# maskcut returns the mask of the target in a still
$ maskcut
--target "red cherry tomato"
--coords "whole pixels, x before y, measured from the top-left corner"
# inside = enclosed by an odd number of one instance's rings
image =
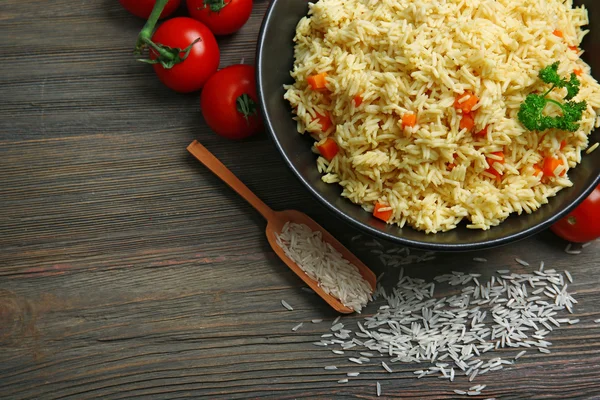
[[[208,125],[218,134],[230,139],[242,139],[253,135],[262,130],[263,126],[261,117],[259,115],[255,76],[255,67],[247,65],[233,65],[219,71],[208,80],[201,94],[201,111]]]
[[[588,242],[596,239],[600,237],[600,184],[578,207],[561,220],[552,226],[551,230],[560,237],[571,242],[580,243]]]
[[[120,4],[127,10],[134,15],[142,18],[147,19],[150,15],[155,4],[156,0],[119,0]],[[160,18],[166,18],[179,8],[181,0],[169,0],[167,4],[161,14]]]
[[[166,68],[159,64],[154,64],[154,70],[161,81],[170,88],[178,92],[185,93],[196,91],[202,88],[206,82],[218,69],[220,54],[216,39],[208,28],[200,22],[188,17],[176,17],[165,22],[157,29],[152,38],[152,42],[174,48],[185,49],[196,40],[198,40],[192,47],[187,57],[182,62],[175,65],[171,68]],[[156,50],[150,50],[150,59],[157,59]]]
[[[252,0],[187,0],[187,6],[191,17],[200,21],[207,25],[215,35],[226,35],[231,34],[239,30],[248,20],[251,14],[253,4]]]

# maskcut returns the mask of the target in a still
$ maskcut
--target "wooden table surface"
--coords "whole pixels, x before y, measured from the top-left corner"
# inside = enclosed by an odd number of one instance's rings
[[[336,314],[320,299],[301,290],[303,284],[272,252],[264,235],[265,223],[258,214],[187,154],[184,148],[198,138],[274,209],[294,208],[307,212],[340,238],[378,273],[395,280],[399,269],[384,267],[362,239],[351,240],[358,232],[332,216],[304,190],[282,161],[266,134],[240,143],[219,138],[207,128],[198,109],[198,94],[178,95],[161,86],[150,67],[134,61],[130,51],[143,22],[127,14],[115,0],[53,1],[3,0],[0,10],[0,96],[0,399],[263,398],[374,398],[376,381],[381,382],[384,398],[456,398],[452,390],[472,386],[461,376],[454,384],[434,378],[417,380],[412,373],[419,365],[394,365],[395,374],[386,374],[377,361],[361,367],[361,375],[342,385],[335,382],[353,368],[346,359],[311,344],[327,331]],[[550,335],[552,354],[533,353],[509,368],[480,378],[475,383],[488,385],[481,398],[600,398],[600,325],[593,322],[600,317],[600,243],[596,242],[578,255],[564,254],[565,243],[548,232],[500,249],[468,254],[436,254],[434,260],[404,265],[408,275],[427,278],[453,270],[488,274],[498,268],[527,272],[513,261],[516,257],[570,271],[574,277],[579,324],[560,328]],[[219,39],[222,51],[221,66],[254,61],[254,48],[267,1],[258,0],[249,23],[236,35]],[[291,313],[280,305],[283,298],[296,309]],[[323,371],[324,365],[338,364],[340,371]],[[290,329],[300,321],[306,324],[296,334]],[[476,255],[490,260],[487,264],[472,262]],[[320,324],[306,323],[316,317],[326,320]],[[357,315],[343,318],[346,323],[360,319]]]

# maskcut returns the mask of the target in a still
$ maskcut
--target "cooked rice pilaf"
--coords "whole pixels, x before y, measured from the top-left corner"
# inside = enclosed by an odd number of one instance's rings
[[[317,165],[324,182],[342,185],[342,195],[371,213],[377,205],[388,223],[410,226],[431,233],[452,230],[465,218],[470,229],[486,229],[499,224],[512,213],[534,212],[560,190],[572,185],[567,173],[580,162],[592,129],[599,124],[600,87],[591,74],[589,66],[581,60],[579,45],[587,31],[582,29],[589,21],[584,7],[574,8],[571,0],[428,0],[421,2],[406,0],[319,0],[298,24],[295,39],[294,85],[286,86],[285,97],[294,108],[299,133],[309,132],[315,139],[314,153],[328,138],[335,141],[337,153],[328,161],[324,156],[318,156]],[[537,77],[540,70],[556,61],[560,62],[559,74],[566,77],[576,70],[582,88],[575,100],[588,102],[579,129],[572,133],[552,129],[541,133],[525,129],[517,117],[520,105],[529,93],[544,93],[549,87]],[[479,100],[472,108],[474,127],[460,127],[465,117],[456,102],[469,101],[469,92]],[[540,173],[540,166],[549,155],[557,160],[553,178]],[[324,77],[325,90],[313,90],[306,79],[319,74]],[[565,89],[556,89],[547,97],[560,101],[565,95]],[[548,108],[546,112],[557,115],[557,109]]]

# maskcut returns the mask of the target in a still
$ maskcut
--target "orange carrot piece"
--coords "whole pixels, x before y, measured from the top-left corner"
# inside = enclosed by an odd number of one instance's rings
[[[455,99],[454,106],[455,109],[459,109],[463,111],[463,113],[470,113],[477,104],[479,99],[476,95],[469,91],[465,91],[462,95],[457,95]],[[466,100],[465,97],[469,97]]]
[[[575,70],[573,71],[576,76],[582,76],[584,71],[580,68],[575,68],[577,69],[573,69]]]
[[[490,153],[495,156],[496,156],[501,159],[500,160],[493,158],[488,157],[487,160],[489,165],[491,165],[494,163],[498,162],[502,164],[506,163],[505,162],[505,156],[503,152],[501,151],[498,152],[496,152]]]
[[[494,162],[495,163],[499,163],[504,164],[505,162],[505,158],[504,154],[501,150],[500,152],[493,152],[492,154],[502,159],[498,160],[494,158],[486,158],[489,167],[486,171],[489,173],[493,174],[498,180],[502,178],[502,174],[493,167]]]
[[[538,177],[541,173],[543,176],[543,168],[536,164],[533,166],[534,170],[534,176]]]
[[[553,31],[553,34],[558,37],[563,38],[564,38],[564,35],[562,31],[557,29]]]
[[[324,115],[317,113],[316,116],[315,120],[319,120],[318,121],[321,126],[321,128],[322,132],[326,132],[333,124],[331,120],[330,116],[328,112],[324,112],[326,113]]]
[[[353,100],[355,107],[359,107],[363,102],[363,99],[361,95],[360,94],[355,96],[354,96]]]
[[[379,210],[384,209],[390,207],[386,205],[381,203],[377,202],[374,207],[373,216],[385,222],[389,221],[389,220],[393,214],[393,210],[381,211]]]
[[[339,152],[339,148],[336,142],[331,138],[327,138],[323,144],[317,146],[317,148],[319,152],[327,161],[331,161],[337,154]]]
[[[560,144],[560,149],[561,151],[565,148],[567,144],[566,140],[562,140]]]
[[[555,177],[554,172],[558,166],[563,165],[563,161],[562,160],[552,156],[549,156],[544,159],[543,170],[544,176],[553,177]],[[562,174],[561,172],[561,176],[563,176],[565,171],[564,170]]]
[[[417,117],[416,114],[410,113],[406,113],[408,114],[403,115],[402,120],[403,127],[413,127],[415,126],[417,121]]]
[[[578,46],[574,46],[574,45],[572,46],[568,46],[570,50],[571,49],[573,51],[579,51],[579,50]]]
[[[308,84],[310,85],[313,90],[317,90],[318,91],[326,89],[326,80],[327,74],[328,73],[324,72],[319,74],[309,76],[307,79]]]
[[[459,126],[460,130],[466,129],[470,132],[472,130],[475,124],[474,119],[471,113],[467,113],[462,116]]]
[[[475,136],[480,136],[484,137],[487,136],[488,132],[488,126],[485,126],[483,129],[475,133]]]

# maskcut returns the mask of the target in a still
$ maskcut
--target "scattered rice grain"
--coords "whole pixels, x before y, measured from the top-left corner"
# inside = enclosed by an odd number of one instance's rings
[[[564,273],[567,278],[571,284],[572,282],[573,284],[573,279],[569,271],[565,270]]]
[[[590,154],[594,151],[600,146],[600,142],[597,142],[594,144],[586,150],[586,154]]]
[[[521,357],[526,354],[527,351],[524,350],[520,352],[514,357],[514,360],[518,360]]]
[[[381,364],[384,369],[389,373],[393,373],[393,370],[383,361],[382,360]]]
[[[515,261],[520,264],[524,266],[529,266],[531,265],[527,262],[519,258],[515,258]]]
[[[292,306],[288,304],[285,300],[281,300],[281,303],[287,310],[292,311],[294,310]]]

